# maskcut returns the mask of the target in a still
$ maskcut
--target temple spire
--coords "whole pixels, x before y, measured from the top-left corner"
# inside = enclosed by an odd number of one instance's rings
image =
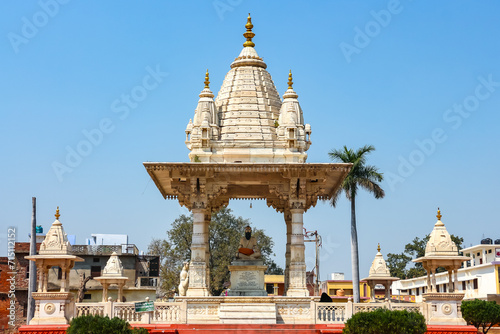
[[[59,212],[59,207],[57,207],[55,216],[56,220],[59,220],[60,215]]]
[[[207,69],[205,77],[205,83],[204,81],[205,87],[205,88],[209,88],[210,81],[209,80],[209,74],[208,69]]]
[[[246,39],[246,42],[242,45],[245,47],[254,47],[255,45],[252,40],[252,39],[255,35],[256,34],[252,32],[253,25],[251,21],[251,19],[250,12],[247,19],[247,22],[245,26],[247,30],[243,35]]]
[[[290,70],[288,78],[288,89],[293,89],[292,73],[291,70]]]
[[[378,243],[377,251],[380,253],[381,250],[380,243]]]

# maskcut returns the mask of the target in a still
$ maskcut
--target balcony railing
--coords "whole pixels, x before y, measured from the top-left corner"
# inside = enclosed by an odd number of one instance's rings
[[[120,245],[72,245],[72,254],[77,255],[110,255],[115,252],[119,255],[138,255],[139,251],[135,245],[131,244],[124,244]]]

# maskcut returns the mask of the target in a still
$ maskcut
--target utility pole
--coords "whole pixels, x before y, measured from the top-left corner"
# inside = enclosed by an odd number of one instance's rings
[[[314,239],[310,240],[304,240],[304,242],[315,242],[315,262],[316,260],[315,268],[316,278],[315,289],[315,295],[319,297],[319,290],[320,292],[319,286],[320,282],[319,277],[319,270],[320,266],[319,253],[319,248],[322,244],[322,240],[320,235],[318,234],[317,230],[313,231],[307,231],[304,227],[304,237],[309,238],[313,237],[314,235]]]
[[[30,321],[34,316],[35,306],[35,302],[33,298],[32,293],[36,291],[36,266],[34,261],[29,261],[29,278],[28,293],[27,316],[27,325]],[[30,246],[30,250],[29,255],[31,256],[36,255],[36,197],[32,197],[32,214],[31,229]]]

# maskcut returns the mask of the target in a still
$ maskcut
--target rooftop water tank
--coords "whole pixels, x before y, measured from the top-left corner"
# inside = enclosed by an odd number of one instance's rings
[[[35,232],[36,230],[36,234],[43,234],[43,227],[40,225],[36,225]]]
[[[481,244],[493,244],[493,242],[491,238],[486,238],[481,240]]]
[[[500,244],[500,239],[496,239],[494,243],[496,244]]]

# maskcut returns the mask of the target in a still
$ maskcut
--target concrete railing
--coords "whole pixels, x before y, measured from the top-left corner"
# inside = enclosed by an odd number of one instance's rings
[[[186,310],[185,303],[181,302],[166,303],[164,302],[154,302],[154,312],[135,312],[135,303],[105,302],[103,303],[76,303],[75,312],[75,316],[94,315],[107,316],[111,318],[116,317],[125,320],[130,323],[141,323],[146,324],[159,323],[186,323]]]

